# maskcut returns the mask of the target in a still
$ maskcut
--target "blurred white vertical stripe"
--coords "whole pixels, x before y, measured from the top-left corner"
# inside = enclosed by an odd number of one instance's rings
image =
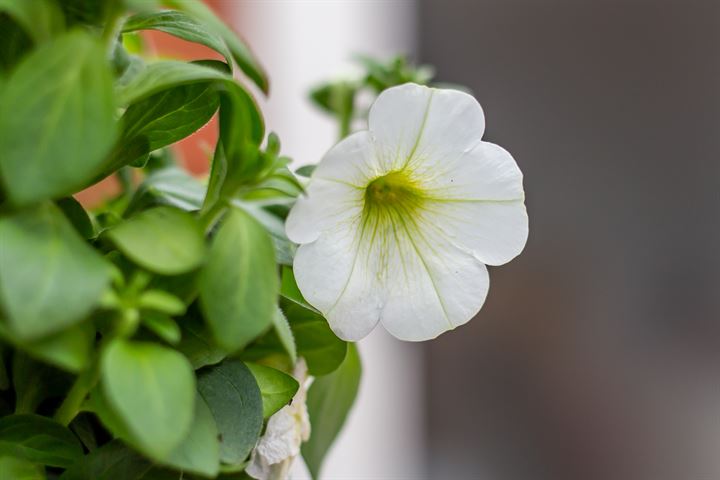
[[[283,153],[295,158],[295,166],[317,162],[337,140],[337,127],[334,122],[314,109],[306,97],[309,89],[318,83],[348,71],[352,54],[360,53],[374,55],[384,58],[400,53],[412,53],[415,44],[416,5],[414,0],[316,1],[285,0],[228,1],[223,5],[226,12],[232,12],[232,18],[227,18],[247,40],[268,71],[271,81],[271,96],[261,104],[266,114],[268,130],[278,132],[283,144]],[[322,478],[327,479],[421,479],[425,477],[423,407],[422,350],[420,345],[398,342],[380,328],[360,343],[364,372],[359,398],[344,429],[325,463]],[[301,465],[292,478],[298,479],[309,478]]]

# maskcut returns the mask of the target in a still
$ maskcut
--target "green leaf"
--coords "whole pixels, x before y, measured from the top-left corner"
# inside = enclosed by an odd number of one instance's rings
[[[240,360],[227,360],[220,364],[205,368],[198,373],[198,390],[209,407],[216,422],[220,435],[220,458],[223,463],[230,464],[237,464],[244,461],[256,443],[261,431],[263,420],[263,410],[261,394],[256,381],[249,369]]]
[[[287,319],[280,308],[278,308],[276,316],[274,318],[273,325],[278,338],[283,347],[288,354],[293,365],[297,362],[297,351],[294,337],[290,326]]]
[[[168,167],[154,172],[148,176],[138,188],[126,211],[128,215],[155,205],[167,205],[187,211],[195,211],[200,209],[205,195],[205,187],[196,179],[180,168]]]
[[[203,45],[223,55],[229,65],[232,61],[232,56],[223,39],[217,34],[209,30],[182,11],[166,10],[165,11],[144,13],[132,16],[124,23],[123,32],[130,32],[149,29],[161,31],[185,40]]]
[[[314,376],[325,375],[335,370],[344,360],[347,350],[347,343],[341,340],[333,333],[325,319],[320,315],[299,305],[282,299],[281,305],[292,329],[297,347],[297,356],[304,357],[307,363],[309,373]]]
[[[193,473],[209,477],[214,477],[218,474],[220,465],[220,442],[218,438],[218,428],[209,407],[198,393],[195,403],[195,412],[189,434],[161,463],[189,473]]]
[[[175,345],[179,343],[181,339],[181,330],[175,321],[167,315],[155,312],[144,312],[141,316],[141,321],[145,327],[152,331],[159,337],[169,343]]]
[[[138,299],[138,308],[160,312],[173,316],[182,315],[186,309],[184,302],[176,296],[162,290],[147,290],[142,293]]]
[[[0,419],[0,456],[8,455],[24,459],[31,462],[46,465],[66,468],[82,457],[82,448],[78,440],[70,430],[46,417],[35,415],[11,415]]]
[[[88,214],[79,202],[74,197],[67,197],[59,200],[56,203],[73,226],[83,238],[88,239],[94,238],[96,234],[93,224]]]
[[[22,352],[16,350],[12,359],[12,377],[15,394],[15,413],[33,413],[42,402],[48,398],[61,396],[67,393],[72,380],[70,376],[35,360]]]
[[[212,242],[207,262],[201,273],[199,284],[201,305],[210,328],[218,344],[231,351],[238,350],[247,345],[271,325],[274,317],[279,287],[272,243],[268,234],[259,223],[246,213],[236,209],[230,209]]]
[[[6,73],[10,71],[27,53],[33,46],[32,40],[22,27],[6,14],[0,13],[0,30],[2,33],[2,41],[0,41],[0,92],[2,92],[6,78]]]
[[[44,338],[30,342],[20,343],[19,347],[26,351],[31,356],[69,372],[78,373],[88,367],[91,357],[96,333],[91,323],[85,322]]]
[[[106,232],[107,235],[123,254],[139,265],[153,272],[166,275],[175,275],[186,272],[198,267],[202,263],[205,253],[204,237],[200,226],[193,216],[179,209],[162,206],[141,212]]]
[[[8,456],[0,456],[0,470],[3,479],[22,480],[46,480],[45,470],[40,466],[20,458]]]
[[[211,82],[201,82],[188,85],[183,85],[168,89],[133,104],[128,108],[121,119],[121,137],[116,146],[109,169],[115,169],[131,163],[155,150],[174,143],[190,135],[207,123],[213,116],[219,105],[219,99],[216,86]]]
[[[308,442],[302,445],[302,455],[313,477],[317,480],[325,456],[341,429],[354,402],[358,391],[362,369],[357,349],[354,344],[350,344],[347,356],[340,367],[334,372],[328,375],[316,378],[309,389],[307,400],[308,411],[312,427],[312,434]]]
[[[0,171],[8,197],[17,205],[25,205],[45,199],[65,196],[82,188],[99,173],[106,155],[114,143],[116,128],[111,74],[102,45],[88,33],[73,30],[36,49],[19,64],[6,83],[0,96],[0,111],[13,113],[0,115]]]
[[[152,458],[163,459],[185,438],[190,429],[194,410],[195,390],[195,380],[190,363],[179,353],[156,344],[115,340],[107,346],[101,361],[101,389],[110,407],[127,428],[128,440]]]
[[[128,448],[118,440],[113,440],[85,456],[73,465],[60,476],[60,480],[140,480],[152,467],[152,463]]]
[[[282,269],[281,289],[280,293],[282,297],[306,309],[319,314],[320,312],[318,311],[305,300],[297,285],[292,268],[285,265]]]
[[[263,365],[251,363],[246,363],[256,380],[262,396],[263,412],[263,418],[268,418],[290,402],[297,391],[299,387],[298,381],[291,376],[279,370]]]
[[[0,250],[0,297],[7,313],[10,328],[19,339],[28,340],[51,334],[82,321],[97,304],[110,279],[110,268],[104,259],[84,242],[56,206],[49,203],[0,218],[0,236],[2,243]]]
[[[287,237],[283,220],[280,218],[264,209],[249,202],[243,202],[235,201],[234,204],[239,206],[261,223],[270,235],[273,241],[277,262],[282,265],[292,265],[296,247]]]
[[[184,12],[201,24],[205,25],[208,30],[217,34],[223,39],[230,50],[233,58],[239,67],[263,92],[267,94],[269,90],[269,83],[265,72],[250,50],[240,38],[212,12],[212,10],[199,0],[168,0],[165,3]]]
[[[131,105],[163,91],[180,86],[215,81],[232,81],[231,76],[214,68],[193,63],[171,60],[154,62],[148,65],[136,75],[126,84],[118,86],[117,93],[120,105]]]
[[[211,333],[206,329],[199,315],[193,315],[184,318],[181,325],[182,337],[177,349],[186,356],[196,370],[205,366],[219,363],[227,356],[228,352],[217,345],[214,340]]]
[[[21,1],[13,0],[0,0],[0,12],[6,12],[17,22],[23,27],[26,33],[30,35],[35,43],[41,43],[51,39],[55,35],[64,30],[64,17],[62,12],[53,0],[25,0]]]

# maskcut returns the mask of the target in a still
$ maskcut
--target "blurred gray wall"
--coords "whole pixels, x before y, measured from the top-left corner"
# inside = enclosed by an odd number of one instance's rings
[[[432,478],[507,480],[712,480],[720,478],[720,122],[720,1],[667,0],[422,0],[419,18],[420,61],[436,65],[440,80],[469,85],[485,109],[488,124],[486,138],[509,149],[523,170],[531,225],[527,250],[511,264],[491,270],[491,288],[486,305],[474,321],[427,344],[428,466]]]

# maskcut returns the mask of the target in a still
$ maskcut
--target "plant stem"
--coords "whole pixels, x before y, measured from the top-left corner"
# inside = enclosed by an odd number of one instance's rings
[[[214,225],[224,213],[226,208],[226,201],[221,199],[216,202],[210,209],[200,216],[200,222],[205,233],[209,233]]]
[[[89,392],[95,385],[98,379],[98,370],[92,367],[81,373],[78,377],[68,393],[65,399],[56,412],[54,416],[55,420],[64,426],[68,426],[80,411],[83,403]]]

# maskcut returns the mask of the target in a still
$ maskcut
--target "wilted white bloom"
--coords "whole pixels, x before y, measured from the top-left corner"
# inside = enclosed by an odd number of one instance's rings
[[[483,111],[474,97],[459,91],[406,84],[383,91],[369,112],[369,129],[346,137],[328,152],[312,174],[306,196],[299,198],[286,220],[288,238],[299,244],[293,268],[299,288],[307,300],[324,314],[338,337],[353,341],[363,338],[380,322],[390,333],[403,340],[427,340],[467,322],[476,314],[484,302],[490,284],[486,265],[502,265],[521,253],[527,240],[528,227],[521,173],[511,155],[500,146],[482,141],[485,124]]]
[[[291,403],[272,415],[268,421],[266,429],[252,453],[250,462],[245,472],[253,478],[260,480],[282,480],[287,479],[294,459],[300,452],[301,444],[309,439],[310,427],[306,403],[307,383],[308,383],[307,368],[305,361],[301,357],[296,365],[293,375],[298,381],[300,386]]]

